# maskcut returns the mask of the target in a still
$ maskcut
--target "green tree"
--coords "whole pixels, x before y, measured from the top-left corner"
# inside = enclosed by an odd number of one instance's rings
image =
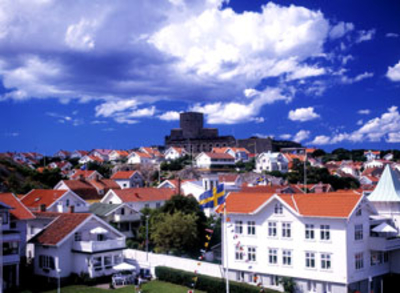
[[[152,225],[151,238],[155,245],[155,251],[159,253],[168,253],[179,254],[184,251],[190,251],[193,246],[197,244],[198,240],[197,225],[197,217],[193,214],[185,214],[179,211],[173,214],[163,213],[158,214],[154,220],[157,225]]]
[[[296,288],[296,284],[293,278],[289,277],[281,277],[280,279],[280,283],[282,284],[285,293],[294,293]]]

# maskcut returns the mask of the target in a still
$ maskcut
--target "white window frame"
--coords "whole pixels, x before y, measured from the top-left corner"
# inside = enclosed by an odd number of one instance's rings
[[[283,206],[281,202],[277,202],[274,206],[274,214],[283,214]]]
[[[243,250],[241,246],[235,246],[235,260],[240,261],[242,261],[244,258],[244,254]]]
[[[363,224],[356,224],[354,227],[354,239],[355,241],[359,241],[363,240]]]
[[[277,237],[277,222],[270,221],[269,223],[268,221],[268,236],[271,237]]]
[[[310,240],[314,240],[315,238],[315,228],[314,224],[306,224],[305,227],[305,239]]]
[[[278,262],[278,249],[274,248],[269,248],[268,253],[268,263],[271,264],[276,265]]]
[[[322,225],[320,225],[320,237],[321,241],[327,241],[331,240],[330,233],[330,225],[324,224]]]
[[[238,220],[236,221],[235,222],[235,233],[238,234],[243,234],[243,221],[239,220]]]
[[[254,221],[248,221],[247,224],[247,235],[256,235],[256,222]]]
[[[249,246],[248,249],[248,262],[256,262],[256,249],[257,251],[256,247],[252,246]]]
[[[291,223],[289,222],[282,222],[282,238],[291,238]]]
[[[290,250],[283,250],[282,253],[282,264],[285,266],[291,266],[292,264],[292,251]]]
[[[355,270],[360,270],[364,269],[364,254],[363,252],[359,252],[354,255],[355,265]]]
[[[314,269],[315,267],[315,252],[311,252],[309,251],[305,253],[305,267],[308,268]]]
[[[327,253],[321,253],[321,269],[324,270],[330,270],[332,266],[331,258],[331,254]]]

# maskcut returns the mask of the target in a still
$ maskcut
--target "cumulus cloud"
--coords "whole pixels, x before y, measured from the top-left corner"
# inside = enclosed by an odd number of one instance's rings
[[[396,33],[387,33],[385,36],[389,38],[398,38],[400,35]]]
[[[355,29],[351,23],[337,22],[333,26],[321,12],[294,5],[286,6],[270,3],[263,5],[258,12],[246,11],[239,13],[228,7],[228,0],[152,0],[152,5],[148,5],[148,0],[137,0],[133,6],[129,0],[113,1],[92,0],[88,1],[2,0],[0,4],[0,75],[7,93],[0,97],[0,101],[8,99],[26,100],[32,98],[56,98],[65,104],[74,98],[86,102],[95,100],[98,105],[95,110],[97,116],[112,119],[120,123],[136,123],[143,118],[153,117],[165,120],[176,119],[176,114],[159,114],[152,104],[158,101],[184,101],[191,107],[205,110],[209,121],[231,124],[249,121],[260,123],[265,120],[259,114],[262,107],[280,100],[288,102],[295,96],[281,93],[287,90],[283,83],[312,83],[303,90],[311,94],[320,94],[327,87],[317,79],[330,72],[328,62],[319,62],[320,58],[327,61],[326,42],[346,37]],[[260,81],[276,77],[280,80],[268,86],[281,88],[280,93],[271,95],[259,89]],[[366,40],[372,32],[364,32],[360,39]]]
[[[70,124],[74,126],[79,126],[83,124],[84,124],[84,120],[80,118],[72,117],[74,114],[70,115],[72,116],[66,115],[65,115],[53,112],[47,112],[46,115],[51,117],[56,118],[58,123],[66,124]]]
[[[371,111],[370,109],[362,109],[360,110],[356,113],[363,115],[368,115],[372,112]]]
[[[388,69],[386,76],[392,81],[398,82],[399,80],[400,82],[400,61],[392,67],[389,66]]]
[[[368,121],[361,127],[357,130],[353,132],[349,133],[337,133],[331,136],[327,136],[323,135],[315,137],[311,143],[317,145],[335,144],[343,141],[358,142],[368,141],[373,142],[379,142],[383,139],[387,142],[391,143],[396,142],[400,132],[400,114],[397,106],[391,106],[387,112],[383,114],[379,117],[374,118]]]
[[[166,121],[174,121],[179,120],[180,116],[180,113],[176,111],[168,111],[158,116],[159,119]]]
[[[264,121],[263,117],[258,117],[262,106],[280,101],[289,101],[293,98],[291,96],[282,94],[280,90],[276,88],[267,88],[263,91],[258,91],[254,89],[246,89],[244,94],[248,99],[247,103],[239,102],[229,102],[225,103],[221,102],[206,104],[197,104],[190,108],[191,111],[203,112],[206,116],[207,122],[211,124],[233,124],[253,121],[259,123]]]
[[[292,135],[290,134],[282,134],[278,136],[280,137],[278,138],[284,139],[282,140],[287,140],[291,139]]]
[[[296,142],[300,142],[299,143],[309,138],[311,133],[310,131],[305,130],[301,130],[294,136],[293,140]]]
[[[309,107],[307,108],[297,108],[299,109],[289,111],[288,118],[293,121],[298,121],[303,122],[312,120],[316,119],[320,117],[320,115],[314,112],[314,108],[313,107]]]

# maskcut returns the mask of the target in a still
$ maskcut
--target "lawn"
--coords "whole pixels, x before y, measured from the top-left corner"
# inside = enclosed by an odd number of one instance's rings
[[[189,288],[168,283],[159,281],[153,281],[146,284],[142,285],[142,293],[187,293]],[[107,292],[124,293],[134,293],[135,291],[134,286],[128,286],[123,288],[112,290],[108,290],[91,287],[84,286],[78,285],[80,286],[69,286],[61,288],[61,293],[103,293]],[[44,293],[57,293],[57,290],[51,290]],[[196,290],[195,293],[205,293],[204,291],[200,291]],[[30,291],[23,291],[27,293]]]

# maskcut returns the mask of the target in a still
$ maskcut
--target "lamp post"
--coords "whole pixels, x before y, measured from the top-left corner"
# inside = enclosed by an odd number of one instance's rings
[[[58,284],[57,293],[60,293],[61,292],[60,283],[60,277],[61,269],[59,268],[57,269],[58,279]]]
[[[150,215],[146,215],[146,260],[148,263],[148,223]]]

